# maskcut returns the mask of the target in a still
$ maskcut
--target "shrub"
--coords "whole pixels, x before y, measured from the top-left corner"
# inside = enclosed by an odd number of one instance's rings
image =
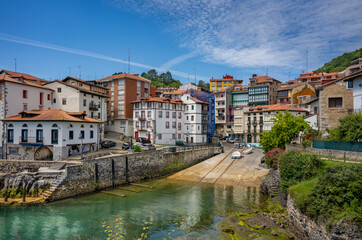
[[[346,166],[336,165],[327,168],[323,175],[319,177],[318,181],[308,199],[301,207],[301,210],[314,218],[321,216],[328,217],[337,217],[338,213],[341,217],[350,216],[361,226],[362,220],[362,165],[344,165]]]
[[[142,152],[145,150],[143,149],[139,146],[137,145],[133,145],[133,148],[135,152]]]
[[[318,135],[314,133],[310,133],[306,135],[305,139],[307,140],[311,139],[314,140],[317,136]]]
[[[302,144],[304,148],[311,147],[313,140],[311,139],[305,139],[307,140],[303,140]]]
[[[281,154],[285,151],[280,148],[273,148],[273,149],[267,152],[265,156],[265,162],[269,167],[278,168],[278,166]]]
[[[283,192],[287,192],[287,189],[291,186],[296,184],[304,180],[308,180],[317,175],[324,163],[317,155],[313,154],[303,154],[299,151],[290,151],[281,155],[279,163],[281,182],[281,187]]]

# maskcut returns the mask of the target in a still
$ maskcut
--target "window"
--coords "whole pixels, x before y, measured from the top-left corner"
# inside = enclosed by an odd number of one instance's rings
[[[54,98],[53,101],[54,105],[56,102],[56,98]]]
[[[348,83],[348,88],[353,88],[353,80],[349,80]]]
[[[176,112],[172,112],[172,118],[176,118]]]
[[[84,139],[85,137],[85,133],[83,129],[81,132],[80,130],[80,139]]]
[[[176,122],[172,122],[172,128],[175,129],[176,127]]]
[[[181,112],[179,112],[178,117],[180,120],[181,118]]]
[[[25,142],[24,143],[28,142],[28,130],[26,129],[22,129],[21,134],[21,142]]]
[[[7,134],[7,142],[9,143],[13,143],[14,139],[14,129],[8,129]]]
[[[61,92],[61,88],[57,88],[57,92],[60,93]]]
[[[145,111],[141,111],[141,118],[143,118],[144,120],[145,116]]]
[[[191,115],[191,121],[194,121],[194,115]]]
[[[178,139],[181,139],[181,134],[178,134]]]
[[[43,130],[41,129],[37,129],[36,132],[36,142],[39,143],[43,142]]]
[[[66,98],[62,98],[62,105],[66,105]]]
[[[190,117],[186,116],[186,120],[189,120],[189,118]]]
[[[317,114],[318,112],[318,107],[314,107],[314,113]]]
[[[340,98],[329,98],[329,108],[338,108],[342,107],[342,97],[338,97]]]
[[[192,105],[191,108],[191,110],[194,110],[194,105]]]
[[[58,130],[56,129],[52,129],[51,132],[51,143],[54,144],[58,144]]]
[[[70,130],[69,133],[69,140],[73,140],[74,138],[74,134],[73,130]]]
[[[43,103],[43,94],[41,91],[39,94],[39,99],[40,101],[39,102],[41,106]]]
[[[102,118],[101,117],[101,113],[98,113],[98,119]]]
[[[38,124],[37,127],[40,128],[42,127],[42,124]]]
[[[167,110],[166,114],[166,118],[169,118],[169,112]]]
[[[175,139],[175,134],[172,134],[172,139]]]
[[[83,106],[86,106],[86,99],[83,99]]]
[[[135,112],[135,117],[138,118],[139,116],[139,112],[137,112],[139,111]]]
[[[162,111],[160,111],[158,112],[159,118],[162,118]]]
[[[169,129],[169,122],[166,122],[166,129]]]
[[[27,99],[27,90],[23,90],[23,98],[26,99]]]
[[[94,131],[92,129],[90,132],[90,138],[93,139],[94,137]]]
[[[178,130],[181,130],[181,123],[178,123]]]
[[[148,111],[147,113],[147,117],[149,117],[150,119],[151,115],[151,111]]]
[[[26,111],[28,110],[27,104],[24,103],[23,106],[23,110]]]
[[[136,128],[139,128],[139,123],[140,122],[136,121]]]
[[[147,128],[151,128],[151,122],[149,121],[147,121]]]
[[[9,150],[10,154],[19,154],[18,151],[19,153],[19,148],[10,147]]]
[[[163,139],[162,138],[162,134],[159,134],[158,137],[159,140]]]

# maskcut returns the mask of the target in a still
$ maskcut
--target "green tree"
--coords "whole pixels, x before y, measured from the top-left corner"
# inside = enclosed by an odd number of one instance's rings
[[[265,131],[260,134],[260,143],[265,154],[269,151],[274,148],[280,148],[285,149],[285,146],[291,142],[295,137],[299,136],[300,132],[310,128],[309,124],[305,121],[303,116],[295,116],[287,111],[284,113],[278,112],[276,116],[272,119],[274,123],[270,131]]]
[[[350,62],[358,58],[362,57],[362,48],[361,48],[352,52],[346,53],[338,57],[333,59],[329,62],[324,64],[324,66],[316,70],[316,72],[328,72],[326,73],[334,72],[338,72],[342,71],[347,68],[350,64]]]
[[[333,129],[329,130],[329,135],[327,136],[327,140],[336,141],[346,141],[353,142],[362,140],[362,114],[360,113],[354,113],[356,114],[351,114],[347,115],[339,120],[340,124],[339,126]]]

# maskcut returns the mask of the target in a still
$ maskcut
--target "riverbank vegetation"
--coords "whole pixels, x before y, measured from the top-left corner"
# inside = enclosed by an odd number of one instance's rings
[[[344,219],[355,223],[362,228],[362,165],[353,163],[347,163],[335,161],[328,161],[320,159],[316,154],[303,154],[298,151],[290,151],[281,155],[279,161],[279,166],[282,191],[289,192],[299,209],[305,214],[316,220],[321,220],[330,224],[334,224],[339,220]]]

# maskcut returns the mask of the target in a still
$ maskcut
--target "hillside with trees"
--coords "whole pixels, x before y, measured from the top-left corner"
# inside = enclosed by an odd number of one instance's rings
[[[333,60],[329,62],[324,64],[324,66],[314,71],[317,72],[324,72],[328,73],[333,72],[338,72],[342,71],[351,64],[350,63],[350,62],[358,58],[362,57],[362,48],[361,48],[352,52],[346,53],[336,58],[332,59]]]
[[[151,81],[151,85],[157,87],[167,86],[170,87],[179,87],[183,84],[180,81],[173,78],[171,73],[168,70],[166,73],[162,73],[158,75],[157,71],[154,69],[153,69],[147,72],[143,72],[141,75],[141,77],[145,78]]]

